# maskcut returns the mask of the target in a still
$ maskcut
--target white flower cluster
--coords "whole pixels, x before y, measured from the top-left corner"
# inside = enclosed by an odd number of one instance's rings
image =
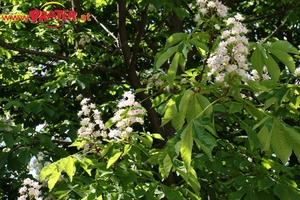
[[[253,69],[251,72],[252,77],[251,75],[249,78],[249,79],[253,81],[261,79],[259,75],[257,70]],[[263,70],[262,79],[265,80],[269,80],[270,78],[266,65],[265,67],[264,65]]]
[[[116,129],[111,129],[108,134],[109,138],[124,137],[128,137],[128,136],[133,130],[131,127],[132,124],[137,123],[143,124],[144,122],[143,117],[145,116],[145,112],[143,108],[139,103],[135,101],[135,97],[133,93],[130,91],[128,91],[123,94],[123,99],[119,102],[117,106],[119,109],[114,115],[111,120],[114,124],[115,122]]]
[[[247,62],[248,48],[248,39],[244,35],[248,30],[242,25],[241,20],[244,20],[240,14],[236,14],[235,16],[227,19],[225,24],[229,27],[221,33],[221,41],[218,46],[215,53],[211,54],[207,61],[207,64],[210,69],[209,75],[215,75],[215,81],[220,82],[224,82],[225,75],[232,72],[236,73],[241,76],[243,80],[247,80],[249,78],[249,74],[246,72],[249,70]]]
[[[199,14],[196,15],[194,20],[197,22],[198,21],[201,19],[201,15],[204,16],[209,13],[211,12],[209,11],[214,11],[216,12],[218,16],[222,17],[226,17],[228,14],[228,8],[219,1],[218,0],[214,1],[204,0],[197,0],[197,5],[199,5]]]
[[[248,31],[241,22],[244,18],[239,14],[237,14],[233,17],[227,18],[228,8],[219,1],[199,0],[197,2],[200,8],[200,13],[198,19],[201,13],[203,16],[210,11],[210,13],[216,13],[220,17],[226,19],[226,24],[228,28],[222,32],[221,37],[221,41],[218,46],[215,52],[211,54],[207,61],[207,64],[210,70],[208,74],[210,79],[213,74],[216,82],[224,82],[225,75],[232,72],[236,73],[240,76],[245,80],[252,76],[246,71],[249,70],[247,62],[248,46],[248,39],[244,36]]]
[[[248,39],[244,36],[248,31],[246,27],[241,22],[245,19],[239,13],[232,17],[227,17],[228,11],[227,13],[228,8],[219,1],[217,0],[197,0],[197,4],[198,4],[200,8],[199,13],[195,20],[199,20],[201,16],[205,16],[208,12],[209,14],[215,13],[226,21],[227,28],[221,32],[221,40],[215,52],[211,54],[207,61],[207,65],[210,70],[208,74],[209,80],[212,80],[212,75],[215,82],[221,82],[225,83],[225,78],[227,74],[233,73],[239,75],[245,83],[249,80],[253,80],[253,81],[261,79],[261,78],[258,74],[257,70],[250,70],[247,62],[248,48]],[[266,67],[264,67],[264,74],[262,75],[262,79],[267,80],[270,78],[267,72]]]
[[[118,110],[114,114],[114,115],[110,120],[111,125],[108,131],[104,123],[101,119],[100,112],[95,108],[95,104],[89,103],[90,99],[84,98],[81,102],[82,109],[78,112],[78,116],[82,118],[80,123],[81,127],[78,131],[78,137],[93,141],[96,140],[100,142],[97,138],[100,137],[105,138],[109,137],[110,138],[123,138],[128,136],[134,130],[131,126],[135,123],[143,124],[144,122],[143,117],[145,116],[145,112],[143,108],[139,103],[135,101],[135,95],[130,91],[128,91],[123,94],[123,99],[119,101],[118,106],[117,104]],[[111,128],[113,124],[116,128]],[[84,147],[88,149],[88,146]]]
[[[19,190],[20,197],[18,197],[18,200],[24,200],[31,199],[37,200],[41,200],[44,199],[40,196],[41,194],[40,188],[43,186],[38,183],[39,182],[34,181],[29,178],[26,178],[23,182],[22,186]]]
[[[81,102],[81,111],[78,112],[78,117],[82,117],[80,124],[81,124],[81,127],[77,132],[79,138],[84,138],[89,140],[94,139],[95,139],[101,136],[101,137],[106,138],[107,136],[105,129],[105,126],[101,118],[99,110],[96,109],[96,105],[92,103],[87,103],[91,100],[87,98],[83,98]]]
[[[300,77],[300,67],[299,67],[295,69],[294,74],[296,77]]]
[[[166,75],[166,73],[161,69],[159,69],[156,73],[154,70],[150,69],[148,70],[146,70],[140,74],[141,78],[141,81],[142,85],[146,85],[147,88],[152,87],[158,87],[162,86],[164,82],[160,79],[160,75]]]
[[[41,171],[44,166],[41,162],[44,158],[44,154],[41,152],[39,152],[35,158],[35,156],[30,160],[29,165],[28,167],[30,171],[35,179],[39,179],[39,175]]]

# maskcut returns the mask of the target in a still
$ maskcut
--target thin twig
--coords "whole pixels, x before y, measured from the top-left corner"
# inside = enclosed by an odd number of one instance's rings
[[[109,29],[107,28],[100,22],[99,22],[95,16],[91,14],[91,15],[96,22],[107,32],[110,36],[114,38],[116,43],[117,43],[117,46],[119,46],[119,42],[117,37],[115,36],[114,35],[111,31],[107,30]]]

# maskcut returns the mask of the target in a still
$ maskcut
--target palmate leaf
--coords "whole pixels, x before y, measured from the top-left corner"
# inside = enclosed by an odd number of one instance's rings
[[[52,190],[57,182],[62,172],[65,171],[69,177],[70,179],[70,181],[72,181],[74,174],[76,170],[75,165],[76,158],[72,156],[67,156],[69,157],[63,158],[43,168],[40,174],[40,181],[44,181],[47,178],[49,178],[48,182],[48,186],[49,190]]]
[[[173,125],[176,131],[178,131],[183,127],[187,113],[188,109],[188,107],[190,103],[192,96],[195,93],[191,90],[186,90],[182,95],[179,105],[179,109],[178,113],[174,116],[173,115],[172,124]]]
[[[217,145],[215,138],[210,134],[204,130],[204,129],[199,122],[195,120],[195,121],[192,122],[193,126],[194,138],[195,141],[207,155],[211,160],[212,158],[212,152],[213,148]]]
[[[201,113],[203,110],[203,109],[200,102],[199,98],[197,98],[196,94],[193,94],[191,98],[190,104],[189,104],[187,113],[186,114],[186,118],[188,123],[192,120],[196,118],[200,112]]]
[[[166,41],[165,48],[166,49],[178,43],[187,38],[187,34],[185,33],[175,33],[169,37]]]
[[[284,64],[288,67],[289,71],[293,73],[295,70],[295,63],[292,57],[287,53],[286,52],[271,48],[268,48],[269,51],[275,56]]]
[[[170,65],[170,67],[167,73],[167,80],[170,86],[172,86],[175,78],[178,66],[180,55],[180,53],[176,52],[174,56]]]
[[[122,152],[118,152],[110,158],[109,159],[107,163],[107,169],[111,167],[120,157],[122,154]]]
[[[164,152],[159,153],[158,159],[159,165],[159,170],[163,178],[167,178],[171,169],[173,165],[173,161],[179,154],[179,150],[176,148],[180,148],[180,144],[179,142],[180,138],[179,137],[181,133],[177,133],[179,134],[177,135],[171,139],[168,140],[166,147],[163,151]]]
[[[300,161],[300,133],[298,132],[294,129],[290,127],[287,127],[286,125],[285,130],[286,132],[291,139],[290,142],[290,144],[293,150],[299,161]]]
[[[267,127],[265,126],[264,125],[260,131],[259,131],[257,136],[261,144],[261,150],[266,151],[268,151],[270,148],[271,139],[271,135]]]
[[[161,186],[163,190],[164,193],[168,199],[172,199],[185,200],[185,198],[180,191],[176,190],[175,191],[173,187],[171,188],[163,184],[161,184]]]
[[[193,143],[193,123],[189,123],[185,128],[182,133],[181,136],[181,141],[180,153],[183,161],[187,170],[189,170],[190,169],[191,159]]]
[[[199,195],[200,185],[199,181],[198,180],[196,171],[192,168],[189,168],[191,169],[187,172],[183,171],[184,170],[177,169],[177,170],[182,178],[184,179],[186,183],[191,186],[193,190],[196,195]]]
[[[272,43],[270,47],[274,49],[275,49],[289,53],[298,54],[299,54],[299,51],[291,44],[287,41],[283,40],[279,40],[277,41],[273,43]]]
[[[264,59],[262,54],[259,48],[257,46],[256,48],[252,54],[251,58],[251,62],[253,66],[257,71],[259,75],[262,75],[263,71],[264,63]]]
[[[69,177],[70,181],[72,182],[75,171],[76,173],[76,168],[75,164],[76,158],[75,158],[72,156],[68,156],[65,160],[65,171]]]
[[[271,77],[274,81],[275,82],[277,82],[279,80],[280,74],[280,69],[278,65],[269,53],[267,53],[267,57],[264,57],[264,61],[269,73]]]
[[[162,176],[162,178],[166,178],[168,177],[173,165],[172,160],[170,156],[167,152],[164,152],[160,154],[158,159],[160,164],[159,166],[159,170]]]
[[[273,120],[273,124],[271,132],[271,147],[277,157],[279,157],[283,163],[287,163],[290,156],[291,156],[292,152],[291,141],[292,141],[288,134],[286,132],[284,127],[280,121],[278,119],[274,118]]]
[[[213,112],[213,108],[209,100],[204,96],[200,94],[197,94],[198,101],[199,101],[203,110],[203,111],[199,113],[197,117],[201,117],[204,113],[205,115],[206,116],[211,116]]]
[[[188,41],[188,42],[194,45],[198,48],[203,49],[205,51],[209,51],[209,49],[206,44],[200,41],[199,38],[194,38]]]
[[[158,54],[157,55],[156,57],[155,68],[158,69],[174,54],[178,48],[178,46],[174,46],[172,47],[171,47],[164,51]]]
[[[163,117],[162,120],[162,126],[169,122],[177,113],[177,111],[176,102],[172,99],[170,99],[167,104],[165,108],[165,112]]]

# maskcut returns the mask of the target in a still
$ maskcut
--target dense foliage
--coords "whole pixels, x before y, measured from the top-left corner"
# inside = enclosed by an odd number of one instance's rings
[[[115,1],[109,0],[83,1],[75,0],[58,2],[2,0],[0,5],[2,12],[0,20],[0,164],[0,196],[4,199],[230,199],[269,199],[296,200],[300,198],[300,173],[299,169],[300,151],[300,102],[299,29],[300,3],[296,0],[250,0],[215,0],[163,0]],[[49,20],[45,22],[27,19],[29,13]],[[49,14],[51,10],[70,10],[62,12],[56,11]],[[63,19],[58,22],[55,17]]]

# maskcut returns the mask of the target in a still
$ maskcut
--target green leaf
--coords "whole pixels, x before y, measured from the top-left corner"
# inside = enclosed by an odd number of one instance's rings
[[[258,199],[255,193],[253,193],[255,192],[251,190],[249,191],[248,191],[244,199],[245,200],[257,200]]]
[[[189,168],[191,169],[187,172],[183,171],[185,170],[177,169],[177,171],[180,175],[185,181],[187,184],[191,186],[194,192],[198,195],[199,195],[200,187],[200,183],[198,181],[197,175],[194,169],[193,168]]]
[[[87,172],[90,177],[91,175],[91,170],[95,167],[96,163],[96,162],[86,157],[83,157],[83,156],[79,154],[74,154],[76,155],[72,155],[76,157],[77,161],[79,161],[80,164],[83,169]]]
[[[290,144],[294,152],[298,159],[299,162],[300,160],[300,133],[298,132],[294,129],[289,127],[285,127],[285,130],[288,135],[290,139]]]
[[[193,94],[195,93],[191,90],[186,90],[183,94],[181,99],[180,101],[179,108],[179,112],[182,110],[187,108],[188,107],[187,105],[189,104]]]
[[[162,126],[169,122],[177,113],[177,111],[176,102],[172,99],[170,99],[167,104],[166,106],[166,110],[162,119]]]
[[[264,104],[264,108],[266,109],[270,107],[270,106],[276,102],[277,102],[277,98],[276,97],[272,97],[268,99],[267,99]]]
[[[170,170],[171,170],[173,165],[171,156],[170,155],[167,151],[166,149],[165,151],[161,152],[158,157],[159,165],[159,172],[161,173],[162,177],[163,178],[167,178],[169,176]]]
[[[122,152],[117,152],[115,155],[110,158],[109,159],[107,165],[107,169],[111,167],[119,158],[122,154]]]
[[[53,189],[58,180],[61,175],[61,171],[57,171],[55,170],[50,176],[48,182],[48,187],[50,191]]]
[[[274,194],[279,197],[280,200],[294,200],[289,197],[291,197],[288,191],[282,184],[278,183],[274,186],[273,190]]]
[[[193,38],[189,40],[188,41],[188,42],[196,46],[197,47],[206,51],[209,51],[209,49],[205,43],[201,42],[200,42],[198,38]]]
[[[275,56],[283,63],[288,67],[289,71],[293,73],[295,70],[295,63],[292,57],[287,53],[286,52],[275,49],[269,48],[268,50]]]
[[[158,10],[163,6],[163,2],[159,0],[150,0],[152,5]]]
[[[269,73],[274,82],[277,82],[279,80],[280,74],[280,69],[278,65],[269,53],[267,53],[267,57],[264,57],[264,60]]]
[[[189,172],[188,173],[188,183],[192,188],[195,193],[199,195],[200,189],[200,184],[198,180],[196,170],[195,172],[194,168],[190,168]]]
[[[27,165],[29,162],[31,158],[30,151],[29,147],[28,149],[23,149],[19,154],[19,160],[25,165]]]
[[[191,99],[194,92],[190,90],[186,90],[183,94],[180,100],[179,107],[179,111],[174,117],[173,115],[172,124],[176,131],[178,131],[183,127],[187,113],[189,104],[190,104],[190,99]]]
[[[271,138],[271,134],[266,126],[263,126],[261,130],[259,132],[257,136],[262,146],[261,147],[262,150],[265,151],[269,151],[270,149]]]
[[[201,113],[203,110],[203,109],[201,105],[200,100],[201,99],[197,98],[196,94],[193,94],[191,98],[191,100],[187,111],[186,118],[188,123],[192,120],[196,118],[200,112]]]
[[[96,6],[96,8],[101,7],[107,5],[107,1],[105,0],[96,0],[95,8]]]
[[[242,198],[248,190],[249,189],[242,189],[240,190],[229,194],[229,200],[241,200]]]
[[[261,111],[251,104],[249,102],[249,105],[245,104],[244,103],[244,107],[251,116],[256,120],[260,120],[263,118],[263,114],[262,111]]]
[[[238,102],[230,102],[230,106],[229,111],[230,114],[238,112],[241,112],[243,108],[243,104]]]
[[[174,200],[172,199],[176,200],[174,199],[179,200],[186,200],[186,199],[179,191],[174,189],[172,186],[172,188],[165,186],[167,185],[161,184],[161,186],[165,195],[166,195],[167,199]]]
[[[279,40],[277,41],[273,43],[272,43],[270,47],[274,49],[275,49],[289,53],[298,54],[299,54],[299,51],[291,44],[287,41],[283,40]]]
[[[271,118],[268,116],[265,117],[258,123],[254,125],[252,131],[253,129],[253,131],[264,123],[269,119]]]
[[[0,169],[7,164],[8,158],[8,156],[9,154],[5,152],[0,151]]]
[[[178,65],[180,54],[181,53],[176,52],[174,57],[173,58],[167,73],[167,80],[170,85],[171,86],[172,86],[177,72]]]
[[[261,44],[256,44],[256,48],[252,54],[251,58],[251,62],[253,66],[257,71],[260,76],[263,74],[264,60],[264,58],[259,48],[258,49],[258,45],[259,45]]]
[[[40,176],[40,181],[43,181],[56,170],[56,165],[57,163],[55,162],[53,163],[51,163],[51,164],[44,167],[43,168],[41,171]]]
[[[70,146],[69,144],[69,147],[77,147],[78,150],[84,146],[85,145],[84,141],[77,141],[73,142]]]
[[[191,123],[189,123],[185,129],[183,131],[181,135],[181,145],[180,150],[181,156],[187,170],[189,171],[191,162],[191,158],[193,143],[193,124]]]
[[[201,113],[199,113],[197,117],[201,117],[204,113],[207,116],[211,116],[213,112],[213,108],[209,100],[204,96],[200,94],[197,94],[198,101],[199,101],[203,110],[202,109]]]
[[[113,127],[114,123],[111,117],[105,124],[105,126],[108,130],[112,125]]]
[[[164,139],[160,134],[156,133],[152,134],[153,138],[160,140],[164,140]]]
[[[43,104],[43,107],[46,112],[50,117],[54,116],[55,112],[55,111],[45,104]]]
[[[181,67],[182,71],[186,70],[185,69],[186,62],[187,60],[185,56],[181,53],[182,54],[178,54],[180,55],[178,62],[178,63]]]
[[[122,156],[124,156],[128,154],[128,153],[131,149],[132,145],[128,144],[127,143],[124,147],[124,150]]]
[[[106,167],[106,163],[102,162],[97,164],[96,165],[96,174],[95,178],[97,179],[103,177],[113,174],[113,170],[111,169],[107,169]]]
[[[166,41],[165,48],[166,49],[180,42],[185,39],[186,39],[187,35],[186,33],[175,33],[169,37]]]
[[[165,158],[163,160],[163,168],[164,176],[166,179],[169,175],[169,173],[172,167],[173,166],[172,161],[169,155],[170,154],[166,154]]]
[[[74,174],[75,174],[76,170],[75,163],[76,159],[74,157],[70,156],[69,155],[66,159],[65,167],[65,171],[69,177],[71,182],[72,182]]]
[[[171,47],[157,55],[157,59],[155,63],[155,69],[159,69],[171,56],[175,53],[178,48],[178,46],[174,46],[172,47]]]
[[[279,157],[284,164],[288,162],[288,160],[292,153],[292,149],[290,145],[291,139],[290,139],[285,131],[283,126],[279,120],[275,118],[273,121],[273,126],[271,132],[271,145],[272,149],[276,155],[278,157]]]
[[[193,121],[192,124],[193,124],[194,138],[195,142],[198,143],[201,148],[212,161],[212,152],[213,148],[217,145],[215,138],[207,132],[204,129],[198,121]]]
[[[272,187],[275,183],[274,181],[267,177],[263,179],[259,179],[257,185],[258,185],[258,189],[259,191],[267,189]]]
[[[85,83],[78,79],[76,79],[76,81],[79,86],[81,90],[85,89],[86,87]]]
[[[63,159],[61,159],[57,161],[53,163],[52,163],[49,165],[44,167],[41,172],[40,175],[40,181],[44,181],[47,178],[49,178],[48,183],[48,187],[50,191],[52,190],[59,178],[63,169],[64,169],[65,163],[64,164],[65,160]]]
[[[141,136],[137,136],[140,140],[142,143],[143,144],[147,147],[151,148],[150,147],[152,146],[152,142],[154,142],[145,137]]]
[[[12,148],[14,145],[14,138],[12,132],[4,132],[4,134],[3,139],[5,143],[7,146],[7,147]]]

